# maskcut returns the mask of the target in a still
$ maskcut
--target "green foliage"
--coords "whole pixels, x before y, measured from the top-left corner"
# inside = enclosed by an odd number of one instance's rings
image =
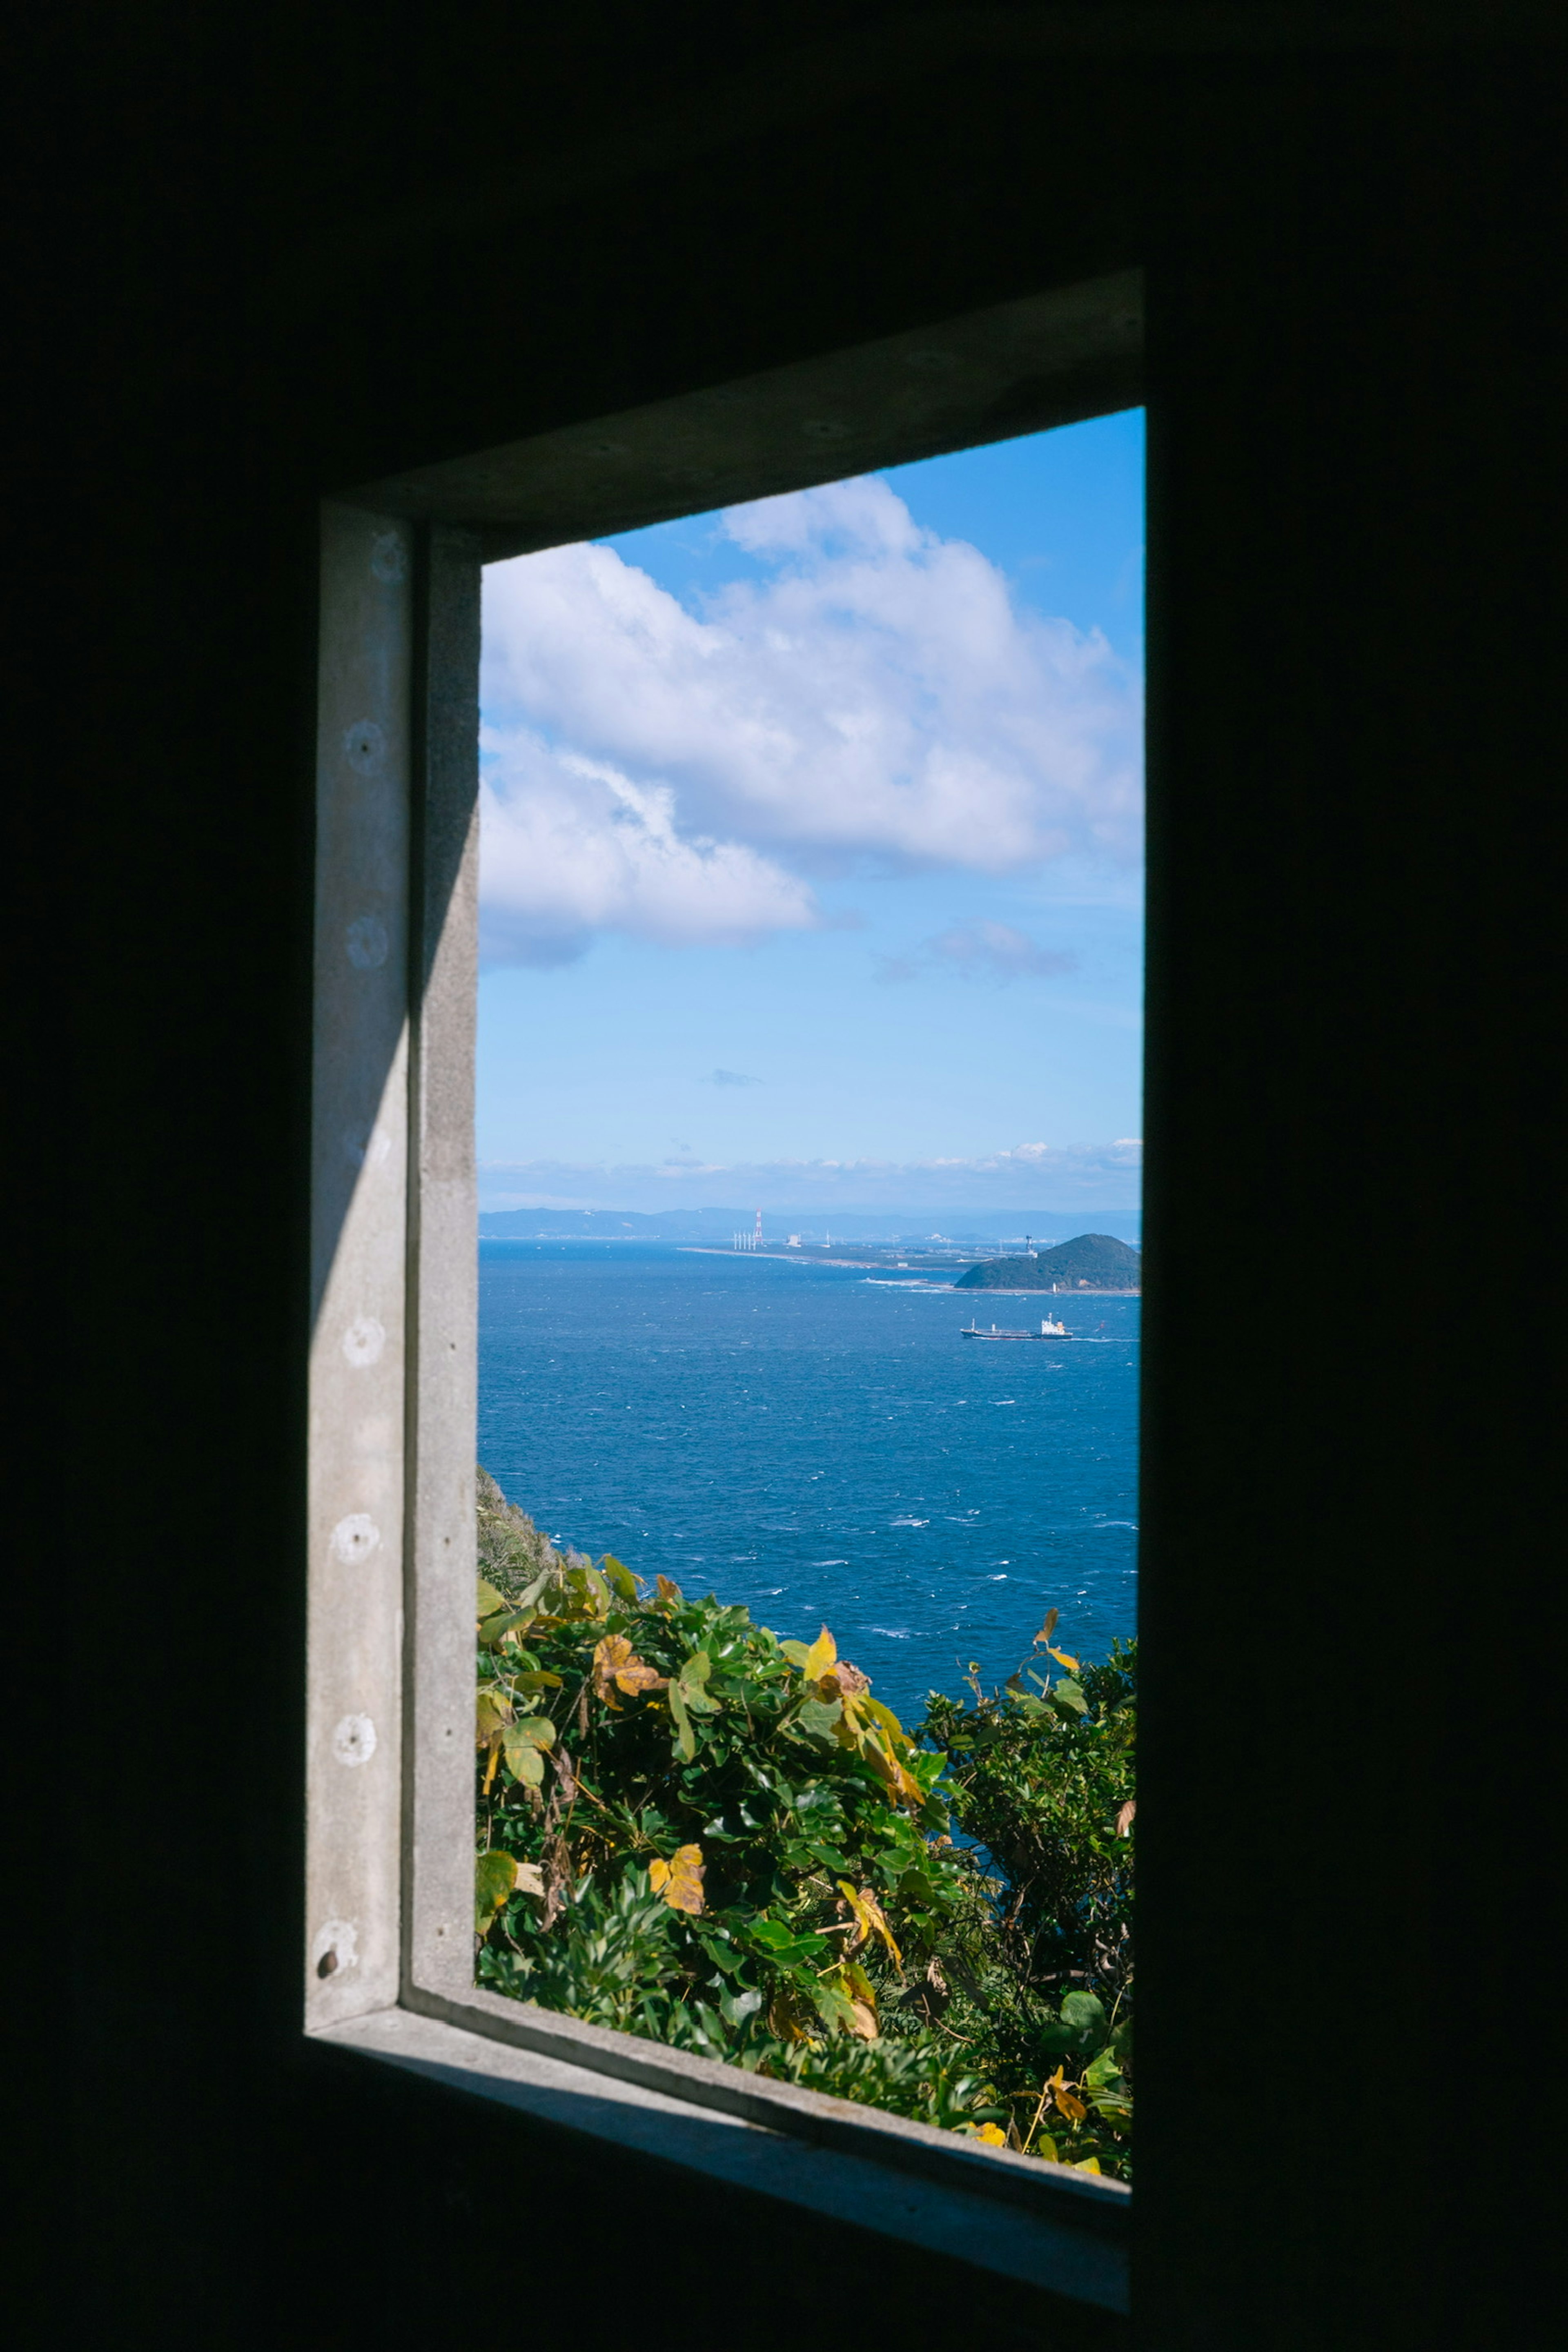
[[[1137,1644],[1117,1643],[1105,1664],[1085,1665],[1051,1643],[1058,1614],[1052,1611],[1036,1641],[1037,1663],[1022,1667],[1000,1692],[986,1694],[972,1679],[973,1705],[931,1694],[918,1736],[945,1759],[942,1786],[958,1826],[984,1850],[997,1868],[999,1893],[982,1943],[983,1966],[971,1971],[963,2030],[974,2030],[995,2077],[1007,2090],[1020,2139],[1076,2162],[1091,2156],[1123,2178],[1131,2168]],[[1039,2086],[1026,2118],[1016,2095],[1025,2082]]]
[[[955,1288],[1024,1290],[1050,1290],[1054,1285],[1069,1291],[1081,1286],[1090,1289],[1125,1290],[1141,1288],[1142,1252],[1110,1235],[1086,1234],[1032,1255],[994,1258],[980,1263],[955,1279]]]
[[[1116,1826],[1131,1788],[1132,1653],[1121,1650],[1110,1664],[958,1705],[932,1695],[921,1739],[911,1738],[824,1631],[815,1643],[780,1643],[742,1608],[687,1597],[663,1577],[649,1594],[618,1560],[560,1553],[479,1475],[483,1573],[479,1585],[478,1979],[496,1991],[984,2138],[1124,2172],[1130,2113],[1131,1841]]]

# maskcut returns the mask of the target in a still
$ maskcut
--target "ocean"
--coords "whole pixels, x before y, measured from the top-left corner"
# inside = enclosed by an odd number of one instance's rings
[[[480,1243],[479,1459],[554,1540],[745,1606],[783,1638],[812,1639],[824,1622],[885,1702],[911,1722],[931,1688],[958,1694],[972,1660],[988,1686],[1015,1671],[1050,1606],[1059,1610],[1057,1645],[1089,1659],[1136,1629],[1138,1298],[1046,1297],[1072,1339],[1032,1345],[985,1345],[959,1336],[968,1319],[1036,1328],[1047,1302],[1031,1295],[959,1292],[858,1270],[641,1244],[488,1241]]]

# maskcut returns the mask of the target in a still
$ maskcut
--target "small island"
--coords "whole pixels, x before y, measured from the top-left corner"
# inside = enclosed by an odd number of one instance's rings
[[[1135,1292],[1141,1289],[1142,1251],[1107,1234],[1088,1234],[1033,1255],[995,1258],[977,1264],[957,1278],[953,1286],[989,1290]]]

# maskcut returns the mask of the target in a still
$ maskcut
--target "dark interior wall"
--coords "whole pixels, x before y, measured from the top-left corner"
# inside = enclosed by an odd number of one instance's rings
[[[1527,2284],[1550,2236],[1551,2113],[1503,2088],[1505,2047],[1550,2070],[1555,2028],[1538,1998],[1554,1973],[1552,1909],[1531,1789],[1561,1788],[1559,1712],[1534,1677],[1562,1643],[1561,1519],[1551,1500],[1562,1386],[1547,1344],[1552,1273],[1505,1269],[1531,1232],[1519,1181],[1552,1164],[1545,1123],[1562,1010],[1552,848],[1561,845],[1562,539],[1567,343],[1539,282],[1563,125],[1539,79],[1509,66],[1453,70],[1406,61],[1353,75],[1272,73],[1205,89],[1188,128],[1209,159],[1152,275],[1152,773],[1143,1625],[1149,1680],[1143,1785],[1143,2183],[1186,2166],[1180,2195],[1146,2195],[1139,2230],[1146,2294],[1190,2295],[1196,2210],[1224,2310],[1270,2314],[1258,2343],[1539,2341]]]
[[[58,1874],[87,1848],[111,1858],[45,1941],[46,1999],[74,1993],[70,2258],[32,2307],[118,2344],[425,2341],[439,2328],[689,2333],[681,2305],[733,2340],[795,2342],[837,2307],[881,2329],[1067,2340],[1021,2292],[596,2163],[433,2090],[306,2048],[297,2033],[314,510],[320,495],[417,464],[1140,261],[1148,268],[1152,668],[1142,2333],[1159,2347],[1542,2341],[1558,1580],[1538,1288],[1502,1273],[1456,1282],[1450,1258],[1549,1255],[1547,821],[1561,798],[1552,679],[1562,667],[1562,56],[1541,38],[1455,48],[1173,47],[1149,9],[1109,55],[1023,37],[1072,12],[63,10],[33,26],[14,151],[20,175],[16,346],[37,399],[11,445],[13,486],[42,528],[12,567],[22,968],[47,1043],[16,1156],[41,1174],[16,1256],[40,1278],[65,1465],[42,1486],[27,1579],[50,1695],[33,1752],[59,1759],[39,1813]],[[61,1496],[91,1496],[72,1589],[113,1592],[112,1635],[59,1622]]]

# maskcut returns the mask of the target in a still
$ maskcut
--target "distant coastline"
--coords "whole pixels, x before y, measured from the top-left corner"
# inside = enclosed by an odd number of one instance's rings
[[[929,1287],[957,1291],[1021,1292],[1085,1297],[1141,1296],[1142,1252],[1108,1234],[1088,1233],[1064,1244],[1020,1256],[994,1256],[975,1261],[972,1252],[910,1244],[832,1244],[799,1243],[786,1246],[725,1248],[715,1243],[679,1244],[681,1253],[762,1258],[800,1266],[826,1265],[881,1274],[905,1272]]]
[[[819,1247],[808,1247],[737,1251],[710,1244],[685,1244],[677,1245],[679,1254],[699,1254],[773,1260],[796,1265],[833,1265],[871,1270],[886,1270],[889,1263],[887,1257],[848,1257],[826,1254]],[[925,1271],[912,1266],[910,1271]]]

